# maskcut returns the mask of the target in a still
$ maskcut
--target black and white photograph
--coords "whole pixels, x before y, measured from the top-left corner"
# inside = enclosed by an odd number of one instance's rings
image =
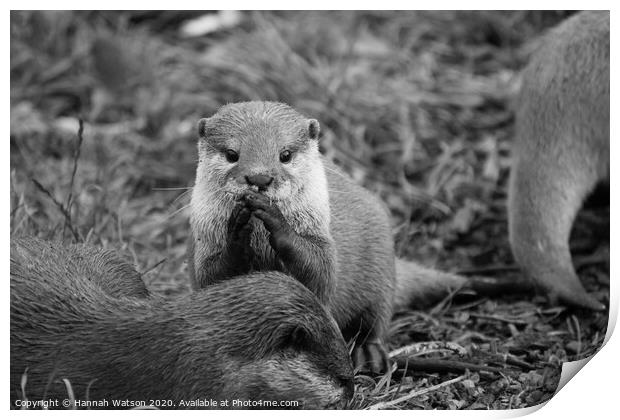
[[[610,10],[261,10],[10,10],[10,406],[11,410],[227,409],[446,410],[513,410],[545,405],[566,382],[562,365],[595,356],[607,339],[610,306]]]

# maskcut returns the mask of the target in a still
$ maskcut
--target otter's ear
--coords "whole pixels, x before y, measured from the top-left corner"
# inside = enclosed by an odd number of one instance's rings
[[[311,348],[311,336],[307,329],[300,325],[296,325],[289,330],[282,339],[282,348],[293,348],[298,350]]]
[[[313,140],[318,140],[320,131],[320,127],[319,122],[315,119],[308,119],[307,122],[307,133],[309,138]]]
[[[203,118],[199,120],[198,125],[198,134],[200,138],[207,138],[210,136],[210,132],[213,126],[213,122],[212,122],[211,118]]]

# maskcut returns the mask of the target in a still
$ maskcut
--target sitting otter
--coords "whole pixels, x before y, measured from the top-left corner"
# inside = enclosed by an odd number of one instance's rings
[[[279,270],[293,276],[315,293],[333,315],[347,340],[357,338],[353,357],[357,367],[367,367],[376,372],[387,371],[388,360],[384,345],[387,324],[391,318],[395,284],[394,248],[388,213],[379,199],[355,183],[335,166],[321,156],[318,149],[319,123],[303,116],[285,104],[268,102],[248,102],[226,105],[210,118],[201,120],[199,124],[199,162],[191,202],[191,234],[188,257],[194,288],[200,288],[234,276],[255,271]]]
[[[191,231],[188,246],[189,271],[195,290],[241,274],[257,271],[278,270],[293,276],[316,294],[334,316],[346,340],[355,340],[353,358],[356,368],[378,372],[387,372],[389,363],[384,343],[387,326],[395,309],[413,302],[419,307],[428,304],[431,298],[459,288],[468,281],[462,277],[425,268],[412,262],[396,259],[388,210],[379,198],[357,184],[336,166],[320,155],[318,148],[319,124],[316,120],[307,118],[285,104],[270,102],[248,102],[225,105],[212,117],[200,120],[198,149],[199,159],[191,201]]]

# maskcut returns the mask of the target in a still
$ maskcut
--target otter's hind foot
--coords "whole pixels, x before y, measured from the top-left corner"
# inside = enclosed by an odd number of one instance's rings
[[[386,350],[384,344],[378,341],[371,341],[355,347],[353,351],[353,361],[356,372],[370,372],[374,374],[382,374],[390,370],[390,364],[388,355]]]

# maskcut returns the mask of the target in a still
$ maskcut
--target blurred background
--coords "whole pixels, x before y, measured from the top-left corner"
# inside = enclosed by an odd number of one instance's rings
[[[493,261],[493,255],[506,250],[504,202],[512,119],[510,101],[518,87],[517,73],[527,59],[528,41],[566,16],[566,12],[169,12],[145,11],[107,12],[33,11],[11,13],[11,132],[12,232],[32,232],[54,237],[72,237],[62,210],[31,181],[35,179],[65,208],[78,235],[94,243],[113,244],[134,252],[138,267],[147,268],[166,258],[166,264],[159,269],[177,277],[187,238],[187,188],[192,185],[196,163],[196,122],[227,103],[248,100],[283,101],[322,123],[322,150],[358,181],[382,196],[392,211],[400,252],[434,264],[444,250],[453,254],[457,245],[467,254],[458,266],[468,266]],[[85,122],[76,174],[73,178],[79,118]],[[478,241],[478,246],[463,248],[463,241]],[[475,233],[481,224],[490,229]]]
[[[283,101],[322,123],[321,150],[359,182],[382,197],[392,214],[398,254],[446,270],[519,277],[508,246],[505,201],[513,128],[511,101],[519,87],[519,73],[541,34],[572,13],[559,11],[495,11],[235,12],[125,11],[121,12],[15,11],[11,13],[11,233],[87,242],[119,250],[135,263],[151,289],[172,296],[188,291],[184,260],[188,226],[187,206],[197,160],[196,123],[226,103],[249,100]],[[558,378],[558,361],[586,355],[601,343],[601,320],[575,327],[563,318],[536,326],[541,316],[532,298],[482,302],[482,312],[520,314],[531,321],[512,325],[524,334],[512,346],[522,350],[525,343],[540,343],[538,358],[553,368],[551,375],[538,373],[519,382],[513,397],[491,399],[476,408],[532,405],[552,396]],[[463,317],[463,311],[434,312],[441,320],[420,317],[406,332],[399,323],[392,332],[395,343],[425,338],[454,339],[454,323],[461,328],[479,328],[509,346],[516,333],[479,318]],[[579,250],[588,251],[599,241],[587,226],[577,233]],[[461,408],[442,399],[433,408]],[[581,274],[599,281],[601,270]],[[510,387],[504,384],[498,390],[505,393]],[[84,131],[78,135],[80,118]]]

